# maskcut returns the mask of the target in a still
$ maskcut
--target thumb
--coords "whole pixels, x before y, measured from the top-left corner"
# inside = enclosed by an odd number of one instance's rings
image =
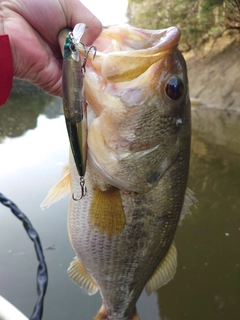
[[[78,0],[69,0],[67,1],[62,1],[62,5],[64,9],[66,16],[67,25],[72,28],[78,23],[82,23],[86,24],[86,29],[81,40],[87,46],[92,44],[97,38],[100,34],[102,30],[102,25],[99,19],[90,11]]]

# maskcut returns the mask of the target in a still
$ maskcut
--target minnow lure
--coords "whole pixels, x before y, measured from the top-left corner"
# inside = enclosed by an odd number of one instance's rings
[[[77,199],[73,194],[72,196],[74,200],[79,200],[86,195],[86,189],[84,177],[86,169],[87,147],[87,116],[86,109],[87,103],[85,97],[84,88],[83,84],[86,60],[90,50],[94,48],[96,54],[96,48],[93,46],[87,49],[83,43],[80,40],[85,30],[85,24],[79,23],[74,27],[73,31],[70,31],[66,37],[64,45],[64,52],[62,72],[62,90],[63,106],[67,130],[74,159],[80,178],[81,195]],[[84,49],[84,58],[82,62],[78,47],[81,43]]]

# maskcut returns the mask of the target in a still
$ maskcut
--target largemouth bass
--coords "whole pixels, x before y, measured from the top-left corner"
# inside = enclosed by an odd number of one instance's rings
[[[174,235],[180,219],[195,200],[191,192],[187,190],[187,183],[189,166],[191,133],[190,106],[186,65],[184,60],[177,48],[181,32],[175,27],[162,30],[141,30],[125,24],[104,29],[100,37],[95,44],[98,50],[95,59],[88,57],[84,84],[87,101],[88,124],[86,181],[87,193],[79,202],[70,197],[68,227],[70,240],[76,255],[68,270],[69,276],[90,294],[94,294],[99,290],[104,303],[94,319],[128,320],[139,319],[136,309],[136,303],[145,286],[148,296],[173,278],[177,267],[177,254],[174,242]],[[73,195],[79,193],[79,176],[70,150],[69,166],[65,168],[61,179],[50,192],[42,205],[47,207],[70,191]]]

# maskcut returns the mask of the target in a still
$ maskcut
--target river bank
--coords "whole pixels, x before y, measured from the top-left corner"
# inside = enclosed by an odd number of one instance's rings
[[[205,47],[197,52],[191,52],[184,55],[187,62],[189,80],[190,94],[192,101],[192,105],[196,105],[224,110],[240,112],[240,52],[239,48],[240,46],[239,35],[235,36],[225,36],[218,39],[217,41],[206,44]]]

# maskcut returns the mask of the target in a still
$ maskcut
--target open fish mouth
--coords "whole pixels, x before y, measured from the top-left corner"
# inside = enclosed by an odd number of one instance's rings
[[[95,58],[92,62],[93,65],[105,79],[115,82],[129,81],[137,77],[149,68],[154,63],[158,61],[165,56],[168,51],[171,50],[177,46],[180,38],[180,32],[178,28],[172,27],[161,30],[144,30],[131,27],[128,25],[121,25],[121,27],[116,26],[104,29],[100,37],[95,44],[98,50]]]
[[[176,27],[171,27],[161,30],[147,30],[135,28],[129,25],[125,25],[113,26],[103,29],[102,33],[94,44],[98,50],[94,56],[94,50],[88,57],[88,65],[85,82],[86,94],[87,99],[94,111],[98,116],[104,108],[105,104],[95,97],[99,97],[99,93],[104,89],[108,82],[115,84],[116,90],[126,86],[125,82],[131,81],[144,74],[147,69],[157,62],[162,60],[168,53],[177,47],[181,35],[180,30]],[[140,81],[145,81],[146,77],[137,80]],[[106,94],[111,92],[107,91]]]
[[[187,81],[184,75],[180,52],[176,49],[180,38],[179,28],[173,27],[161,30],[144,30],[125,25],[119,25],[103,29],[102,33],[94,44],[97,49],[96,55],[90,53],[88,57],[84,85],[89,108],[88,117],[88,164],[104,178],[106,182],[118,188],[136,192],[145,192],[155,186],[166,171],[177,158],[179,150],[178,131],[182,123],[182,112],[187,90],[184,85]],[[166,88],[172,78],[180,89],[180,95],[171,96],[166,93]],[[166,132],[169,137],[166,140]]]

